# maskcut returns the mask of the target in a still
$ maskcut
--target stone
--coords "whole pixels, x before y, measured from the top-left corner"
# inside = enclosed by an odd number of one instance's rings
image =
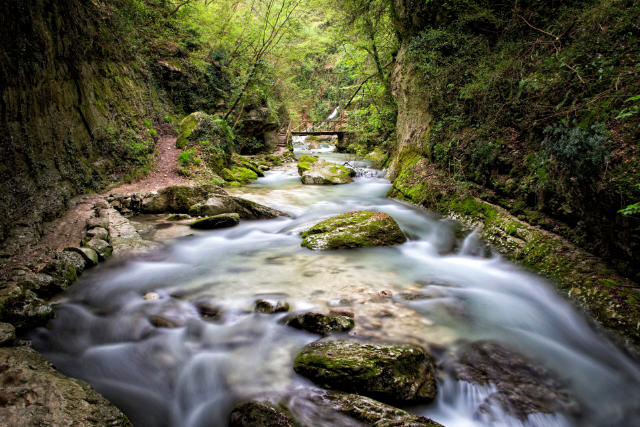
[[[109,231],[110,235],[110,243],[113,248],[112,256],[117,257],[125,255],[140,254],[145,254],[152,250],[163,246],[162,244],[152,241],[143,239],[138,232],[134,225],[126,218],[115,210],[111,210],[110,217],[111,218]]]
[[[176,328],[182,326],[168,319],[158,316],[151,316],[149,319],[150,323],[156,327],[161,328]]]
[[[271,405],[266,403],[253,401],[240,404],[233,409],[229,417],[229,427],[297,427],[299,426],[288,413],[284,408],[279,408],[275,405]]]
[[[324,314],[308,312],[308,313],[298,315],[290,319],[287,323],[287,325],[307,332],[319,334],[325,336],[334,333],[344,332],[350,330],[356,325],[352,318],[346,316],[324,315]]]
[[[265,171],[269,171],[270,169],[270,167],[266,165],[259,165],[259,169],[264,172]]]
[[[39,272],[53,277],[53,281],[46,289],[42,287],[36,291],[37,295],[48,297],[67,288],[77,280],[78,273],[84,269],[85,262],[79,254],[67,251],[63,251],[57,253],[55,258],[46,264]]]
[[[105,229],[109,229],[109,218],[107,217],[94,217],[86,220],[87,228],[89,230],[98,227]]]
[[[109,207],[109,205],[107,201],[105,200],[100,200],[96,202],[94,206],[97,209],[108,209]]]
[[[18,427],[45,426],[99,426],[132,427],[126,416],[83,381],[68,377],[59,372],[48,362],[34,350],[29,347],[0,348],[0,381],[3,385],[0,389],[0,417],[2,425]]]
[[[15,328],[13,325],[6,323],[0,323],[0,347],[12,346],[15,341],[16,337]]]
[[[331,185],[346,184],[354,181],[352,178],[356,174],[355,170],[338,164],[327,162],[317,156],[303,155],[298,162],[298,171],[301,176],[302,183],[308,185]]]
[[[40,294],[46,296],[56,293],[52,288],[54,280],[52,276],[45,274],[40,273],[36,274],[31,273],[20,277],[16,282],[18,286],[25,290],[29,290],[35,292],[33,293]]]
[[[160,299],[160,295],[158,293],[152,292],[150,292],[146,294],[142,297],[146,300],[155,300]]]
[[[334,411],[347,416],[357,421],[361,425],[369,427],[418,427],[422,426],[435,427],[443,427],[442,425],[424,416],[418,416],[405,411],[367,397],[338,391],[314,391],[307,393],[306,398],[320,407],[327,406]]]
[[[174,214],[167,218],[167,221],[180,221],[189,219],[193,218],[188,214]]]
[[[483,340],[464,345],[456,351],[453,359],[447,360],[443,363],[443,369],[459,380],[482,386],[494,385],[496,389],[482,404],[478,410],[486,413],[505,412],[523,421],[531,414],[564,412],[578,415],[581,411],[577,399],[572,395],[569,385],[562,380],[561,373],[554,373],[545,368],[541,362],[525,356],[499,342]]]
[[[86,267],[92,267],[97,265],[99,261],[98,253],[95,250],[88,247],[69,247],[64,249],[66,251],[73,252],[78,254],[82,257],[85,262]]]
[[[436,398],[436,384],[434,364],[431,355],[423,348],[413,345],[398,346],[369,344],[339,340],[337,341],[316,341],[305,346],[294,362],[294,370],[324,388],[353,392],[385,401],[413,401]]]
[[[319,223],[302,233],[303,240],[301,245],[313,250],[331,250],[375,246],[387,246],[400,244],[406,242],[406,237],[394,219],[386,213],[367,211],[353,211],[330,218]]]
[[[339,316],[344,316],[352,318],[354,318],[354,312],[351,310],[347,308],[337,307],[339,308],[332,308],[329,312],[330,315]]]
[[[103,240],[108,241],[109,237],[109,233],[107,229],[100,227],[96,227],[87,231],[86,236],[90,238],[95,238],[93,237]]]
[[[105,260],[111,257],[113,251],[113,247],[107,242],[100,239],[94,238],[87,242],[85,246],[93,250],[97,253],[100,260]]]
[[[45,325],[48,321],[56,315],[51,306],[41,299],[33,291],[22,289],[16,285],[0,288],[0,322],[11,323],[19,333],[25,332],[36,327]]]
[[[241,184],[247,184],[256,179],[260,176],[258,174],[249,168],[237,166],[234,166],[229,168],[225,168],[220,171],[220,175],[225,181],[232,182],[237,182]],[[261,176],[265,175],[260,171]]]
[[[202,203],[214,195],[228,195],[223,189],[214,185],[205,184],[205,185],[196,186],[192,187],[188,186],[172,186],[164,188],[143,201],[140,208],[140,212],[153,214],[170,212],[177,213],[188,214],[191,206]]]
[[[275,301],[263,300],[261,299],[256,302],[256,306],[254,310],[255,313],[271,314],[288,312],[290,308],[289,302],[279,301]]]
[[[279,210],[270,208],[266,206],[243,198],[225,195],[218,195],[208,199],[205,203],[194,205],[189,211],[190,215],[195,216],[213,216],[228,213],[237,213],[242,219],[270,219],[289,215]]]
[[[191,228],[198,229],[203,229],[205,230],[222,228],[231,227],[239,224],[240,218],[239,214],[233,213],[227,213],[199,219],[189,224]]]

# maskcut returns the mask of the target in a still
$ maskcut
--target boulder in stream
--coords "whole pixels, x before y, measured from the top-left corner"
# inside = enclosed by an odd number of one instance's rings
[[[188,214],[191,206],[201,203],[214,195],[225,195],[227,194],[220,186],[208,185],[192,186],[172,186],[161,189],[156,193],[151,195],[143,201],[140,209],[142,213],[165,213],[167,212]]]
[[[337,340],[335,341],[319,341],[308,344],[296,358],[294,362],[294,371],[310,379],[320,386],[325,388],[357,393],[385,401],[413,401],[436,398],[436,384],[434,366],[431,355],[421,347],[413,345],[396,346],[392,345],[380,345]]]
[[[450,372],[458,380],[481,386],[495,385],[496,391],[483,402],[478,411],[491,416],[494,407],[499,408],[498,412],[504,412],[524,421],[528,415],[535,413],[547,413],[566,412],[580,414],[579,404],[559,374],[550,371],[539,362],[530,357],[525,356],[503,344],[492,341],[478,341],[463,346],[457,350],[454,358],[443,362],[443,369]]]
[[[298,171],[301,176],[302,183],[308,185],[331,185],[344,184],[353,182],[352,178],[357,173],[353,169],[337,164],[328,162],[316,156],[306,155],[302,155],[298,162]]]
[[[213,216],[228,213],[237,213],[242,219],[269,219],[289,215],[283,212],[249,200],[238,197],[226,195],[217,195],[210,198],[203,203],[195,204],[189,211],[190,215],[195,216]]]
[[[199,219],[189,224],[191,228],[208,230],[222,228],[231,227],[239,224],[240,218],[239,214],[233,213],[227,213]]]
[[[303,240],[301,245],[314,250],[331,250],[375,246],[387,246],[400,244],[406,242],[406,237],[394,219],[386,213],[367,211],[353,211],[330,218],[319,223],[302,233]]]
[[[86,383],[80,380],[67,377],[58,371],[32,348],[24,347],[0,348],[0,383],[4,385],[0,390],[0,417],[3,425],[20,427],[35,426],[132,426],[127,417]]]
[[[319,334],[325,336],[329,335],[333,333],[345,332],[352,329],[355,325],[353,318],[339,315],[326,315],[318,313],[309,312],[307,313],[298,315],[290,319],[287,323],[287,325],[307,332]]]
[[[256,306],[254,312],[258,313],[269,314],[283,313],[289,311],[290,307],[289,303],[282,301],[277,301],[263,300],[261,299],[256,302]]]

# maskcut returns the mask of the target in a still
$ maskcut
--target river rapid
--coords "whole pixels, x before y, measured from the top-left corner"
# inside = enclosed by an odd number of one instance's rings
[[[631,426],[640,424],[632,414],[640,399],[640,370],[638,364],[590,326],[584,315],[578,312],[544,280],[487,251],[474,233],[462,239],[456,231],[456,224],[420,208],[384,197],[391,185],[379,171],[371,171],[351,184],[335,186],[303,186],[293,164],[271,171],[251,185],[237,189],[233,193],[290,213],[292,218],[252,221],[243,220],[237,227],[191,234],[185,225],[159,226],[146,236],[169,243],[167,248],[151,256],[102,263],[82,276],[78,283],[61,296],[51,328],[33,331],[33,346],[64,373],[84,380],[125,412],[136,426],[171,427],[224,426],[232,407],[255,396],[295,396],[296,390],[315,387],[292,370],[293,360],[303,346],[319,338],[286,326],[287,313],[270,315],[252,313],[256,299],[286,299],[294,313],[313,311],[327,313],[330,307],[348,304],[355,314],[356,329],[340,338],[388,343],[422,345],[441,357],[462,342],[496,340],[538,359],[564,380],[579,403],[580,414],[534,414],[522,421],[505,414],[483,417],[477,410],[494,388],[459,382],[444,373],[440,379],[438,396],[434,402],[405,408],[415,414],[428,416],[448,427],[516,426]],[[316,253],[300,246],[300,232],[325,218],[349,211],[366,209],[385,212],[394,217],[410,240],[401,246]],[[289,398],[294,415],[317,426],[344,426],[339,418],[313,416],[312,402]],[[177,319],[184,327],[156,328],[148,320],[157,313]],[[203,319],[195,306],[204,302],[220,309],[216,319]],[[323,151],[319,154],[328,161],[346,162],[346,156]],[[152,291],[161,298],[147,301],[142,297]],[[157,218],[139,218],[142,223],[157,224]],[[421,295],[410,300],[402,297],[406,293]],[[394,298],[380,298],[381,290]]]

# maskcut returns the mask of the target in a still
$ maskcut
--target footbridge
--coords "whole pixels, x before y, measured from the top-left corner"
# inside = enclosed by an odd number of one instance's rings
[[[290,121],[286,132],[286,137],[285,141],[290,141],[291,136],[322,135],[338,135],[338,146],[340,147],[345,135],[349,133],[349,121],[341,119],[342,120],[324,120],[320,121],[308,120],[294,120]]]

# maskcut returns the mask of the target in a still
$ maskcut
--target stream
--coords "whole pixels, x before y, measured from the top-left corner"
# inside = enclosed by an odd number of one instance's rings
[[[314,388],[311,382],[292,371],[293,359],[305,345],[319,337],[284,325],[289,315],[309,311],[328,312],[330,307],[346,305],[355,313],[356,329],[339,338],[397,344],[417,344],[429,349],[449,349],[464,341],[497,340],[542,361],[546,367],[562,376],[581,407],[581,414],[533,414],[523,421],[505,414],[489,418],[478,415],[478,408],[492,391],[492,386],[477,386],[442,375],[438,396],[433,402],[404,408],[412,413],[427,416],[448,427],[505,426],[631,426],[639,423],[629,415],[636,408],[640,394],[640,370],[636,362],[606,339],[547,282],[494,254],[487,254],[475,233],[459,238],[455,223],[425,210],[385,197],[390,185],[381,172],[370,169],[352,184],[333,186],[303,186],[293,163],[269,172],[253,184],[229,192],[289,213],[293,218],[247,221],[233,228],[194,233],[181,224],[158,226],[146,236],[171,244],[154,256],[106,262],[86,272],[79,282],[61,296],[50,328],[32,332],[32,345],[65,374],[83,379],[124,411],[136,426],[171,427],[225,426],[232,407],[257,395],[294,395],[296,390]],[[341,213],[362,209],[385,212],[394,217],[410,240],[401,246],[318,252],[301,247],[300,233],[319,221]],[[297,417],[318,426],[344,426],[338,417],[313,417],[312,403],[293,399],[291,409]],[[257,299],[280,299],[291,304],[291,312],[272,315],[252,313]],[[183,327],[155,328],[148,318],[159,313],[177,319]],[[195,303],[214,305],[220,314],[213,319],[201,318]],[[347,155],[330,153],[326,147],[314,151],[327,160],[343,163]],[[159,223],[157,217],[133,219],[151,225]],[[142,296],[153,291],[161,297],[147,301]],[[401,298],[406,293],[421,295],[414,299]],[[380,290],[394,297],[380,299]]]

